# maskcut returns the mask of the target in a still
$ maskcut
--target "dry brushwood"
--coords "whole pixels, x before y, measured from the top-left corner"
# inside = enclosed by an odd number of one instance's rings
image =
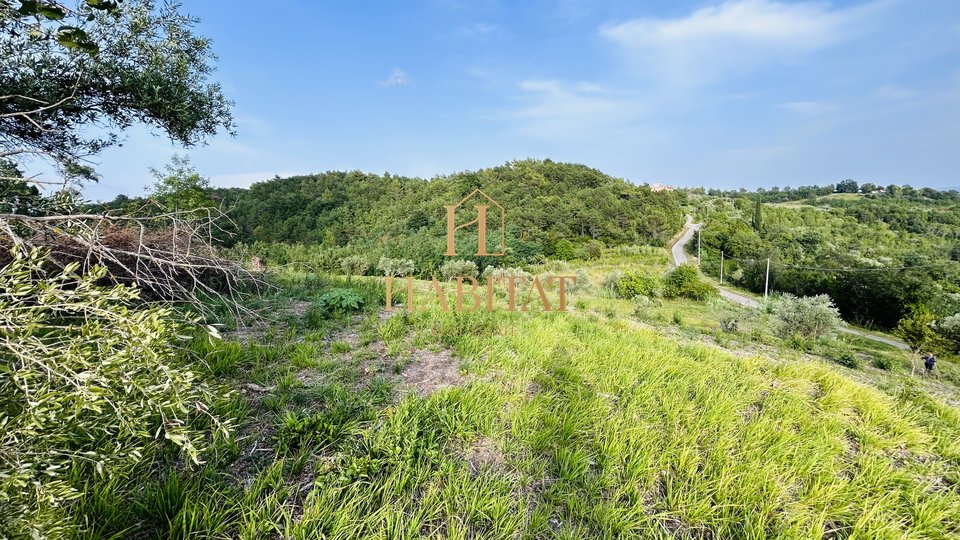
[[[239,263],[219,257],[213,239],[228,234],[220,224],[229,220],[219,209],[201,208],[196,210],[174,211],[163,210],[144,216],[83,213],[35,216],[12,213],[0,213],[0,267],[10,263],[13,249],[26,253],[35,248],[47,249],[50,263],[61,268],[75,261],[83,271],[98,265],[107,267],[109,280],[139,287],[145,300],[152,301],[183,302],[207,315],[212,315],[211,303],[223,302],[239,319],[256,314],[242,305],[244,297],[261,291],[267,286],[262,279]]]

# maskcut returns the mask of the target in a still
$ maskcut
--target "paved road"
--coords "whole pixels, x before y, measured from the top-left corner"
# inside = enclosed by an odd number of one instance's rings
[[[692,224],[692,219],[688,215],[684,233],[671,248],[675,265],[679,265],[688,262],[688,257],[684,250],[685,246],[692,240],[697,230],[701,228],[702,224]],[[910,350],[909,346],[904,342],[891,338],[870,334],[850,327],[842,326],[839,331],[889,345],[902,350]],[[728,300],[744,306],[756,308],[761,307],[761,303],[751,298],[720,287],[719,295]]]
[[[688,262],[688,258],[684,250],[687,243],[688,244],[693,237],[696,231],[702,227],[702,224],[692,224],[692,218],[687,215],[687,220],[683,234],[672,247],[672,252],[674,261],[677,266]]]

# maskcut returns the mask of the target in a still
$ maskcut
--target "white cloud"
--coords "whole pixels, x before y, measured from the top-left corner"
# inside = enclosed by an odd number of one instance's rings
[[[388,77],[379,83],[382,86],[390,87],[397,86],[404,86],[410,84],[410,78],[408,74],[398,67],[395,67]]]
[[[746,70],[793,59],[805,54],[832,46],[851,38],[869,15],[887,3],[883,0],[851,8],[831,9],[828,4],[811,2],[791,3],[769,0],[729,0],[718,5],[698,9],[686,17],[670,19],[642,18],[602,27],[599,34],[620,46],[627,58],[652,72],[658,82],[673,86],[700,86]]]
[[[577,136],[588,136],[597,129],[628,122],[639,112],[639,107],[629,100],[613,95],[601,86],[587,82],[569,83],[551,79],[549,80],[527,80],[520,82],[518,86],[522,92],[521,99],[526,102],[524,107],[515,112],[515,118],[521,121],[521,129],[531,134],[546,138]]]

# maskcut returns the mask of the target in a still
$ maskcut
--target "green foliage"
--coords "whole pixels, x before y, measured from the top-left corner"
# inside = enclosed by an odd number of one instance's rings
[[[0,126],[0,138],[26,150],[12,154],[23,165],[39,154],[51,157],[66,178],[94,179],[96,175],[86,158],[120,142],[120,131],[137,122],[159,129],[181,145],[192,146],[222,129],[233,130],[231,103],[224,98],[220,86],[209,81],[214,59],[210,40],[192,33],[197,20],[180,12],[176,2],[157,6],[152,0],[79,0],[65,4],[46,1],[21,2],[16,10],[11,0],[0,1],[0,72],[4,73],[0,94],[11,98],[0,100],[0,117],[8,117]],[[37,103],[50,104],[39,109]],[[28,115],[13,114],[33,111]]]
[[[360,276],[365,275],[369,267],[369,264],[366,258],[362,256],[357,255],[355,256],[348,256],[341,259],[340,267],[343,273],[348,276]]]
[[[556,258],[574,258],[581,242],[588,256],[596,251],[591,242],[609,245],[638,244],[662,244],[682,227],[681,194],[669,192],[654,193],[648,187],[631,184],[582,165],[525,159],[486,169],[435,178],[431,180],[354,172],[334,172],[280,179],[255,184],[248,189],[223,189],[216,192],[234,209],[231,215],[239,227],[236,242],[275,241],[323,245],[330,248],[347,248],[372,260],[382,257],[411,259],[423,276],[437,270],[444,261],[446,224],[443,206],[455,203],[478,187],[502,204],[507,211],[506,256],[500,259],[476,257],[475,230],[465,229],[457,233],[457,257],[472,260],[482,269],[494,262],[512,266],[538,263],[547,253]],[[489,220],[488,237],[490,252],[499,250],[500,226]]]
[[[840,349],[833,357],[834,361],[843,366],[853,369],[859,369],[862,365],[862,363],[855,353],[849,349]]]
[[[760,193],[724,193],[734,200],[705,198],[699,202],[705,224],[702,235],[704,254],[702,272],[718,276],[721,249],[725,255],[725,280],[759,293],[763,292],[766,279],[766,258],[771,257],[770,289],[802,296],[826,294],[831,297],[845,319],[887,328],[894,328],[912,304],[925,303],[941,318],[956,312],[933,309],[939,299],[960,291],[960,265],[951,260],[951,251],[957,249],[955,240],[960,234],[960,196],[957,192],[898,188],[868,195],[829,194],[819,189],[763,191],[763,228],[752,227],[748,203],[756,201]],[[794,200],[802,193],[822,196],[807,204],[768,204],[772,201]]]
[[[705,300],[713,297],[718,294],[717,288],[701,279],[697,267],[691,264],[684,264],[679,266],[667,274],[663,280],[664,296],[668,298],[675,298],[680,297],[689,298],[695,300]]]
[[[477,264],[472,261],[464,260],[449,260],[442,265],[440,269],[441,274],[444,280],[452,280],[458,277],[467,278],[476,278],[478,274]]]
[[[349,431],[349,425],[336,422],[324,413],[302,411],[298,413],[287,411],[279,420],[275,440],[279,452],[290,453],[306,448],[316,451],[339,442]]]
[[[616,287],[617,297],[629,299],[640,296],[649,297],[658,297],[662,295],[663,291],[663,287],[660,278],[643,271],[626,272],[617,282]]]
[[[838,311],[828,296],[822,295],[807,297],[799,297],[789,294],[785,294],[773,303],[772,312],[774,323],[774,331],[783,338],[789,338],[796,336],[809,340],[821,338],[831,333],[842,323]]]
[[[919,304],[911,306],[906,316],[901,319],[894,330],[895,335],[902,339],[915,350],[921,352],[928,352],[935,349],[939,350],[943,348],[944,338],[937,333],[934,328],[936,318],[925,305]]]
[[[383,272],[385,276],[402,277],[408,276],[413,274],[415,270],[414,261],[407,259],[394,259],[385,257],[381,257],[376,268]]]
[[[556,259],[567,261],[576,258],[575,248],[572,242],[567,239],[560,239],[554,244],[553,255]]]
[[[342,288],[336,288],[322,294],[318,300],[317,305],[323,312],[335,314],[341,314],[348,313],[362,309],[365,299],[352,289]]]
[[[838,193],[857,193],[859,189],[858,183],[852,179],[846,179],[837,183],[836,189]]]
[[[185,211],[216,206],[209,194],[210,181],[198,173],[190,162],[188,157],[174,155],[170,163],[166,165],[163,171],[151,168],[151,173],[155,179],[151,196],[165,207],[175,211]]]
[[[168,443],[180,448],[188,459],[197,464],[206,445],[205,435],[190,428],[190,419],[204,414],[211,394],[190,369],[180,364],[173,344],[181,330],[167,308],[130,308],[138,298],[138,290],[120,285],[105,287],[98,285],[106,273],[101,267],[79,276],[75,263],[67,266],[61,273],[49,274],[44,270],[44,256],[36,251],[26,256],[18,253],[9,265],[0,270],[0,425],[0,521],[0,536],[60,536],[66,533],[65,514],[78,494],[65,475],[74,468],[94,477],[107,477],[138,462],[148,446]]]
[[[602,243],[595,241],[591,241],[585,246],[585,250],[587,255],[586,259],[595,260],[600,259],[603,253],[603,247]]]

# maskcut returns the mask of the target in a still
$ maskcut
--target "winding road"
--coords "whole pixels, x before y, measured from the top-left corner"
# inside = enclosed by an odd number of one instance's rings
[[[692,223],[692,218],[688,216],[684,231],[680,237],[671,248],[673,259],[676,266],[687,263],[689,259],[685,251],[685,247],[692,240],[695,233],[703,226],[699,223]],[[909,346],[900,340],[872,334],[846,326],[840,326],[839,331],[877,342],[886,344],[902,350],[910,350]],[[730,301],[748,307],[761,308],[761,303],[751,298],[724,288],[720,287],[719,292],[720,296]]]

